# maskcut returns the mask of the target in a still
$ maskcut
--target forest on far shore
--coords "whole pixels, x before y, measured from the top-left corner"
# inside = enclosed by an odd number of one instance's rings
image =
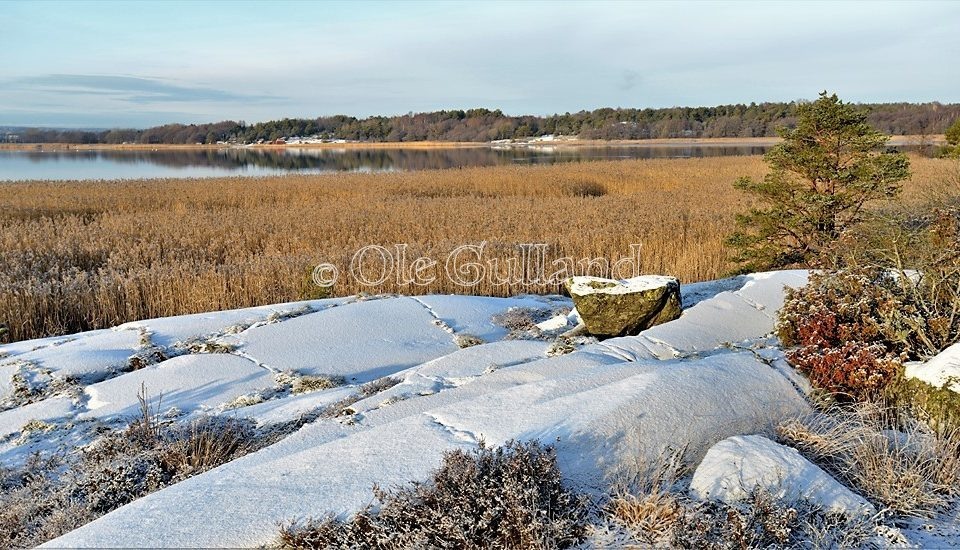
[[[510,116],[499,110],[479,109],[442,111],[361,118],[343,115],[278,120],[249,124],[243,122],[227,121],[205,124],[170,124],[144,129],[113,129],[100,131],[38,128],[18,128],[0,134],[0,141],[12,141],[21,143],[136,144],[252,143],[296,136],[374,142],[402,142],[425,141],[478,142],[555,135],[577,136],[582,139],[616,140],[623,139],[754,137],[775,136],[777,127],[794,125],[798,102],[780,103],[773,102],[700,107],[677,107],[652,109],[608,108],[544,116]],[[858,104],[858,108],[867,112],[869,123],[882,132],[893,135],[925,135],[942,134],[960,115],[960,104],[918,103]]]

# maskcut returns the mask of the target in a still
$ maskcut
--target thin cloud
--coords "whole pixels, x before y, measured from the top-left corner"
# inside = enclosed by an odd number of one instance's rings
[[[254,94],[245,94],[199,86],[175,84],[165,80],[132,76],[107,75],[59,74],[51,74],[14,79],[11,83],[12,87],[24,90],[48,92],[105,96],[135,104],[202,102],[229,102],[233,101],[256,102],[267,102],[283,99],[277,96]]]
[[[620,90],[627,91],[633,90],[642,80],[639,72],[632,70],[624,70],[621,77],[618,87]]]

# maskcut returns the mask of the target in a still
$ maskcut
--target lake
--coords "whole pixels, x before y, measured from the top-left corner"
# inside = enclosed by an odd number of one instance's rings
[[[100,179],[179,178],[227,176],[260,176],[293,173],[327,173],[357,171],[378,172],[503,165],[545,164],[602,160],[757,155],[769,149],[763,146],[700,145],[628,146],[509,147],[423,148],[299,148],[265,149],[243,148],[159,150],[46,150],[0,151],[0,180],[67,180]]]

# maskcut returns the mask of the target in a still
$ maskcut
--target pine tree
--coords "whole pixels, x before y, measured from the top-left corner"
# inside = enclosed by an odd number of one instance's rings
[[[783,140],[764,156],[771,170],[760,182],[744,177],[736,181],[734,186],[757,198],[763,206],[737,217],[737,232],[727,241],[737,252],[736,259],[746,271],[790,266],[811,266],[823,248],[836,240],[846,229],[862,221],[865,205],[872,201],[897,197],[901,189],[900,182],[909,176],[909,161],[904,154],[886,149],[887,137],[866,124],[866,114],[823,91],[818,100],[798,106],[796,128],[780,128],[779,133]]]
[[[960,119],[958,119],[945,131],[945,136],[949,146],[944,150],[944,156],[951,156],[956,157],[960,156]]]

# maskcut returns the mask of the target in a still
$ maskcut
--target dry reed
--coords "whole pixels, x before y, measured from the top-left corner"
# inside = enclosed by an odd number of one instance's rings
[[[686,282],[715,278],[731,270],[723,240],[730,231],[735,214],[748,207],[748,199],[731,188],[737,175],[760,176],[766,169],[760,157],[642,160],[370,174],[294,175],[281,177],[105,182],[35,182],[0,184],[0,324],[9,327],[6,339],[17,340],[102,327],[130,320],[281,302],[319,295],[309,277],[313,265],[326,261],[339,267],[341,276],[332,293],[343,296],[360,292],[507,294],[558,291],[557,285],[495,284],[490,280],[471,288],[457,285],[442,273],[446,257],[457,245],[487,242],[483,260],[497,258],[504,273],[507,258],[519,258],[517,244],[547,243],[550,257],[617,259],[631,254],[630,244],[641,243],[641,272],[674,274]],[[383,245],[396,254],[395,243],[408,243],[407,257],[427,256],[437,261],[435,282],[422,286],[398,284],[394,276],[378,287],[367,287],[346,276],[352,255],[364,245]],[[933,179],[938,160],[914,159],[915,181]]]

